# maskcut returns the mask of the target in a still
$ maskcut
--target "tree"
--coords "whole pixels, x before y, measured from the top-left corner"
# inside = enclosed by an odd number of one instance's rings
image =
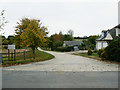
[[[88,47],[92,49],[94,49],[96,45],[96,39],[100,36],[93,35],[95,36],[90,36],[87,41]]]
[[[69,29],[67,34],[73,36],[73,30],[70,29],[70,31]]]
[[[4,36],[2,36],[2,45],[7,45],[8,43],[8,41],[6,37]]]
[[[0,16],[0,33],[4,28],[4,27],[7,22],[5,19],[5,18],[4,14],[5,10],[2,10]]]
[[[48,32],[47,33],[47,28],[45,26],[41,26],[40,21],[41,20],[32,19],[24,18],[26,19],[22,19],[21,22],[22,23],[19,23],[16,30],[16,35],[17,33],[20,37],[21,42],[22,41],[20,44],[20,45],[25,47],[29,47],[33,50],[34,60],[35,58],[35,49],[46,41],[45,37]]]
[[[1,31],[2,32],[3,29],[4,31],[4,27],[7,22],[5,19],[5,18],[4,14],[5,10],[2,10],[0,16],[0,32],[2,35]],[[0,36],[0,50],[2,47],[1,43],[2,45],[2,36],[1,34]],[[1,50],[0,52],[1,54]]]
[[[14,42],[15,37],[11,35],[9,35],[7,39],[8,40],[8,44],[13,44]]]
[[[16,28],[15,33],[16,33],[15,38],[15,43],[17,48],[21,48],[22,47],[21,44],[22,40],[21,40],[20,36],[23,32],[28,26],[30,22],[30,19],[26,18],[24,18],[19,21],[21,22],[17,22],[17,26],[14,28]]]
[[[73,30],[68,30],[67,34],[64,35],[64,41],[73,41],[74,39],[73,34]]]
[[[70,35],[66,34],[64,35],[65,41],[73,41],[73,37]]]

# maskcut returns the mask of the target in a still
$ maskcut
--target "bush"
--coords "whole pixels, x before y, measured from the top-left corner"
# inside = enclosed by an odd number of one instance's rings
[[[106,52],[105,53],[105,49],[101,54],[101,57],[104,61],[104,59],[108,60],[107,56],[108,58],[108,56]]]
[[[78,46],[79,50],[83,50],[82,45],[80,45]]]
[[[101,55],[102,58],[105,59],[113,61],[116,61],[120,62],[120,40],[119,39],[114,41],[113,41],[109,44],[110,45],[106,47],[105,50]]]
[[[72,46],[70,47],[58,47],[57,46],[56,51],[66,52],[73,51],[73,47]]]
[[[102,52],[103,54],[104,49],[99,49],[97,53],[98,53],[99,57],[101,57]]]
[[[87,53],[88,55],[92,55],[92,53],[93,53],[91,49],[89,49]]]
[[[93,53],[97,53],[98,51],[99,50],[94,50]]]
[[[94,44],[90,44],[90,49],[94,50],[95,46]]]

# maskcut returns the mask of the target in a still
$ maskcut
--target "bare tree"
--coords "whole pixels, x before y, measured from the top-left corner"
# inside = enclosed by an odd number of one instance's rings
[[[4,31],[4,27],[7,22],[5,19],[5,18],[4,14],[5,10],[2,10],[0,16],[0,33],[3,29]]]

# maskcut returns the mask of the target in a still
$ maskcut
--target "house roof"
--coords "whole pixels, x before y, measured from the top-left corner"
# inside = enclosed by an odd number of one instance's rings
[[[102,34],[103,33],[105,34],[100,37],[101,38],[96,39],[97,41],[101,41],[102,40],[107,36],[107,32],[109,31],[105,30],[102,30]]]
[[[120,30],[120,24],[118,24],[118,25],[113,28],[119,28]]]
[[[72,46],[77,45],[82,45],[80,44],[84,42],[80,41],[64,41],[64,44],[70,46],[68,45]]]
[[[105,34],[100,37],[101,38],[95,39],[98,41],[104,41],[108,33],[109,34],[112,36],[113,39],[116,35],[116,28],[119,28],[120,30],[120,24],[118,25],[113,28],[108,30],[105,30],[101,31]]]

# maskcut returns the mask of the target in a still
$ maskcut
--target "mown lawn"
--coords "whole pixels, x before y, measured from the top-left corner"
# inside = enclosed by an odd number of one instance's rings
[[[36,52],[35,59],[32,58],[24,60],[23,59],[14,61],[5,61],[1,64],[4,66],[17,65],[21,64],[25,64],[33,62],[37,62],[42,61],[49,60],[53,58],[54,58],[54,56],[48,53],[41,51],[40,51],[36,49]]]

